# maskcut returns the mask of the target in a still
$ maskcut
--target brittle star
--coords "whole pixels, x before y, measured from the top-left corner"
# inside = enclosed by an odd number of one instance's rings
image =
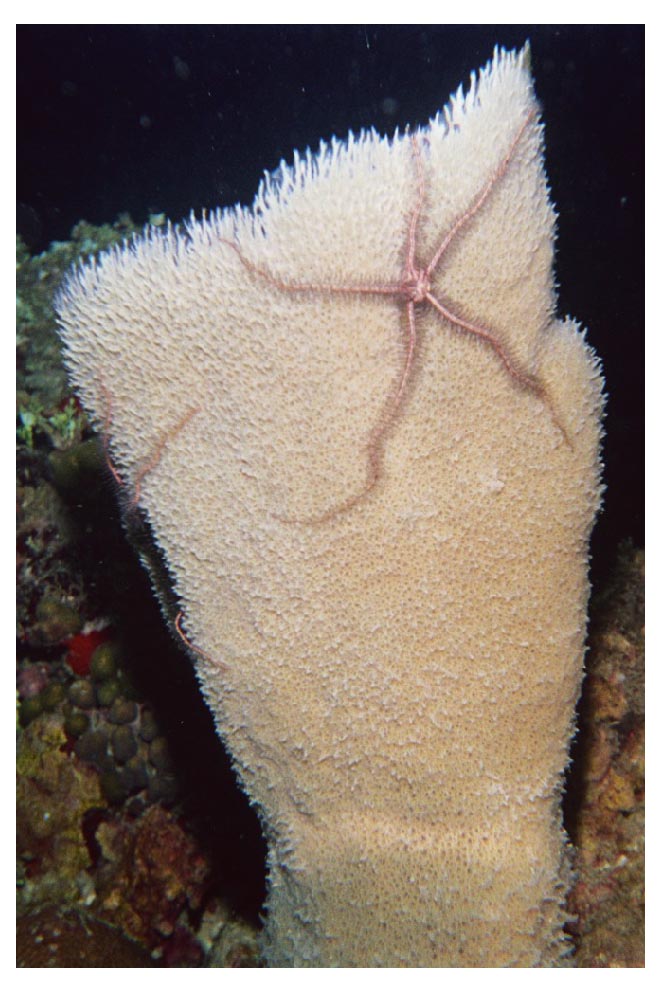
[[[294,522],[319,523],[348,510],[369,495],[379,479],[381,466],[380,452],[384,438],[400,409],[411,375],[417,344],[416,306],[427,304],[453,327],[482,341],[491,348],[510,377],[524,389],[540,397],[548,405],[552,419],[569,446],[569,439],[543,383],[535,376],[520,369],[492,330],[484,325],[465,319],[432,292],[434,274],[450,246],[481,210],[496,185],[507,172],[523,135],[535,116],[535,110],[531,110],[517,131],[506,153],[471,204],[459,217],[442,239],[435,253],[426,266],[421,266],[417,259],[417,241],[418,229],[426,198],[424,170],[420,146],[416,136],[410,136],[417,175],[417,198],[408,225],[405,261],[399,282],[382,284],[327,284],[286,280],[247,257],[236,243],[225,239],[221,240],[233,249],[245,268],[281,291],[293,293],[310,293],[390,297],[405,303],[407,332],[404,360],[395,391],[386,403],[383,416],[371,432],[367,443],[368,465],[366,482],[362,491],[318,516],[302,520],[283,520]]]

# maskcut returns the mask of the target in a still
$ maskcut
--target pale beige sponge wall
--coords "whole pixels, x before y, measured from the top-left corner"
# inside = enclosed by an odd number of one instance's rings
[[[73,273],[57,302],[66,357],[74,386],[103,436],[129,515],[144,515],[171,571],[181,612],[168,620],[188,642],[204,694],[246,792],[261,814],[269,848],[269,890],[263,953],[271,966],[542,966],[558,964],[568,950],[562,929],[570,860],[561,820],[561,790],[582,676],[588,590],[588,539],[600,501],[602,382],[598,362],[575,322],[556,320],[553,268],[555,218],[543,168],[543,137],[526,53],[496,52],[492,61],[426,128],[386,139],[373,132],[324,145],[264,181],[252,209],[227,209],[177,230],[153,231]],[[450,235],[432,273],[425,270]]]

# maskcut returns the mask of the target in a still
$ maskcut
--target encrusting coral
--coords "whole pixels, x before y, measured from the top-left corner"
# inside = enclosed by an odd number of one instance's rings
[[[573,321],[555,321],[552,271],[554,223],[542,161],[542,138],[526,53],[496,52],[492,63],[425,129],[389,141],[371,133],[323,147],[264,183],[252,211],[233,208],[178,230],[153,231],[73,273],[57,301],[66,359],[77,392],[101,432],[129,516],[144,514],[171,572],[179,608],[166,598],[164,610],[195,658],[200,683],[247,793],[261,812],[269,845],[269,895],[264,951],[271,965],[556,965],[567,950],[563,927],[568,871],[559,800],[582,673],[587,597],[587,545],[600,497],[601,377],[596,359]]]
[[[17,486],[17,963],[28,965],[130,965],[136,962],[130,945],[114,945],[109,923],[143,945],[143,963],[168,967],[257,964],[255,928],[260,892],[245,900],[250,873],[243,867],[240,889],[233,887],[233,864],[243,858],[226,858],[224,845],[218,846],[213,869],[201,824],[224,815],[223,835],[233,836],[233,793],[224,767],[217,777],[228,786],[218,792],[224,803],[202,799],[188,775],[204,755],[208,769],[219,753],[203,730],[177,744],[169,722],[171,694],[179,703],[178,729],[182,729],[183,689],[171,690],[165,674],[182,663],[182,652],[162,633],[142,577],[116,527],[115,501],[101,446],[66,381],[51,300],[75,258],[127,236],[132,224],[124,217],[112,228],[77,224],[70,243],[54,243],[47,252],[31,256],[17,243]],[[201,862],[210,867],[212,876],[201,891]],[[153,666],[163,679],[161,689],[146,678]],[[112,825],[114,847],[101,846]],[[203,712],[191,697],[194,724]],[[149,898],[141,868],[150,867]],[[207,742],[212,748],[213,760],[204,751]]]

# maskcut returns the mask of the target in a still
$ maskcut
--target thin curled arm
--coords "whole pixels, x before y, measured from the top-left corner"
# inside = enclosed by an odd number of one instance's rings
[[[134,492],[129,504],[129,508],[135,508],[140,501],[142,483],[147,475],[157,466],[161,459],[168,443],[178,435],[191,419],[203,409],[197,406],[187,411],[174,425],[163,431],[157,442],[147,457],[139,467],[134,480]],[[99,386],[105,402],[105,412],[101,435],[106,464],[119,488],[126,494],[128,490],[127,484],[115,466],[110,455],[110,437],[113,415],[113,407],[111,395],[103,380],[99,378]]]
[[[537,386],[537,379],[533,376],[522,372],[518,370],[497,338],[481,325],[467,321],[452,313],[431,293],[427,293],[426,299],[448,322],[481,339],[490,345],[500,360],[506,370],[511,376],[525,387],[532,390]]]
[[[168,443],[179,434],[189,421],[197,414],[201,412],[201,407],[193,407],[180,418],[176,424],[162,433],[158,441],[148,457],[140,466],[135,478],[133,504],[137,506],[141,495],[141,486],[144,479],[158,464]]]
[[[117,470],[110,456],[110,430],[112,422],[113,412],[111,395],[103,381],[99,379],[100,390],[104,397],[105,405],[105,412],[101,435],[102,446],[106,464],[113,478],[120,489],[125,490],[125,482]]]
[[[354,294],[361,295],[366,294],[378,296],[395,296],[401,293],[401,284],[374,285],[370,284],[347,285],[343,284],[322,284],[305,282],[301,283],[285,280],[274,273],[247,258],[236,243],[227,239],[220,239],[221,243],[231,248],[236,254],[246,269],[255,274],[282,291],[291,292],[332,294],[336,293],[349,295]]]
[[[482,189],[470,206],[457,220],[443,239],[438,249],[426,269],[427,276],[431,277],[447,249],[457,235],[475,216],[481,209],[498,181],[505,175],[511,163],[517,148],[528,126],[534,119],[537,113],[533,108],[527,115],[512,141],[506,155],[490,176]]]
[[[551,419],[560,432],[565,443],[569,448],[573,448],[567,431],[544,384],[538,377],[524,372],[518,369],[500,342],[483,326],[467,321],[452,313],[430,293],[426,297],[427,301],[451,324],[489,344],[499,359],[507,373],[526,390],[543,400],[548,408]]]
[[[223,671],[227,668],[215,660],[189,639],[183,629],[182,622],[184,615],[182,611],[178,611],[173,624],[178,635],[188,649]]]
[[[425,199],[425,182],[421,154],[417,137],[413,135],[411,140],[416,166],[417,175],[418,197],[414,209],[411,214],[409,226],[406,271],[411,273],[415,272],[416,267],[415,263],[417,231]]]
[[[341,514],[345,514],[369,497],[379,480],[382,461],[382,446],[384,439],[398,412],[409,380],[416,347],[416,333],[414,303],[409,302],[407,306],[408,338],[406,354],[397,389],[388,399],[381,418],[370,433],[366,446],[367,458],[367,468],[365,482],[361,491],[317,516],[309,517],[302,519],[277,516],[278,520],[287,524],[312,525],[320,525],[330,521]]]

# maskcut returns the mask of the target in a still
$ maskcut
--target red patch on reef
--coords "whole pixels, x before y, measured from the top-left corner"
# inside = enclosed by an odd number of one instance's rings
[[[192,934],[184,926],[177,924],[172,934],[163,945],[163,967],[186,967],[195,968],[200,967],[203,960],[203,952],[201,946]]]
[[[83,410],[81,403],[77,395],[71,394],[62,399],[58,406],[58,411],[65,411],[69,405],[73,403],[74,410],[77,415],[82,414]]]
[[[66,658],[66,662],[75,674],[79,676],[89,675],[91,658],[96,649],[108,640],[111,631],[107,628],[99,631],[83,632],[79,633],[67,640],[68,652]]]

